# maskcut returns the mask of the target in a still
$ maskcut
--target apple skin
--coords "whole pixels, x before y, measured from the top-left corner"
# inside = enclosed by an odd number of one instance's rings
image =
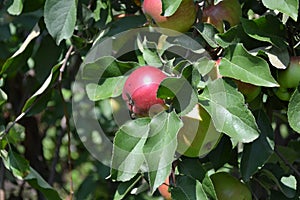
[[[286,88],[280,87],[278,88],[274,88],[273,90],[275,94],[280,100],[285,101],[289,101],[292,95],[292,94],[293,93]]]
[[[217,196],[219,200],[252,200],[252,196],[250,191],[246,185],[241,182],[236,178],[226,172],[218,172],[216,173],[211,175],[210,177],[213,183]]]
[[[171,193],[169,191],[169,177],[166,178],[164,183],[158,187],[158,189],[162,197],[164,197],[165,200],[172,200],[171,195]]]
[[[196,19],[196,7],[193,1],[194,0],[183,0],[180,5],[176,12],[172,15],[167,17],[161,15],[162,13],[162,4],[161,0],[144,0],[142,7],[142,9],[144,13],[147,17],[151,19],[152,18],[159,27],[170,29],[176,31],[183,33],[188,31],[192,26],[194,23]]]
[[[261,91],[261,87],[253,85],[248,83],[242,82],[238,80],[234,80],[237,86],[239,91],[244,95],[246,102],[251,102],[259,95]]]
[[[224,0],[219,3],[215,5],[208,5],[210,6],[204,8],[203,11],[202,21],[205,22],[209,23],[215,26],[217,30],[221,33],[225,32],[224,31],[223,25],[223,21],[227,21],[230,25],[230,26],[234,26],[240,23],[240,19],[242,15],[242,11],[240,3],[236,0]]]
[[[284,70],[278,71],[278,75],[277,80],[280,85],[280,87],[285,88],[295,88],[299,85],[300,79],[300,56],[294,56],[290,58],[290,63],[288,67]]]
[[[155,67],[151,66],[144,66],[140,67],[132,72],[127,79],[124,85],[122,93],[122,97],[126,102],[129,110],[137,116],[148,116],[152,114],[150,112],[157,113],[165,109],[164,108],[165,102],[161,99],[157,98],[157,91],[160,84],[167,76],[159,69]]]
[[[214,126],[210,116],[206,110],[199,104],[196,105],[191,112],[184,116],[182,116],[183,126],[179,131],[177,138],[178,144],[177,148],[177,152],[188,157],[202,157],[209,153],[218,143],[221,136],[221,133],[216,130]]]

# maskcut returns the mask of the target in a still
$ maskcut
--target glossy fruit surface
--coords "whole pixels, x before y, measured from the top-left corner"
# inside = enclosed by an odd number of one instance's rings
[[[205,109],[198,104],[196,104],[192,111],[186,115],[182,117],[183,125],[179,132],[177,136],[178,144],[177,148],[177,152],[186,156],[191,157],[200,157],[204,156],[208,153],[215,147],[219,140],[221,135],[215,128],[212,121],[210,116]]]
[[[125,100],[130,111],[139,116],[149,116],[149,112],[157,112],[161,111],[164,104],[163,100],[156,97],[158,88],[162,80],[166,78],[166,76],[160,69],[150,66],[144,66],[137,69],[130,74],[125,83],[122,94],[122,98]]]
[[[252,196],[250,191],[246,185],[241,182],[236,178],[225,172],[218,172],[210,176],[211,179],[213,183],[217,196],[219,200],[252,200]]]
[[[273,90],[275,94],[280,100],[285,101],[289,101],[292,95],[292,94],[291,90],[290,92],[288,88],[278,87],[280,88],[274,88]]]
[[[187,32],[191,27],[194,23],[196,18],[196,8],[194,4],[193,0],[182,0],[182,1],[179,7],[176,12],[172,15],[167,17],[161,15],[162,13],[162,4],[161,0],[144,0],[142,8],[144,13],[147,17],[152,18],[156,24],[160,27],[174,30],[180,32]]]
[[[169,177],[167,177],[164,183],[158,187],[158,189],[162,197],[164,197],[164,199],[168,200],[172,200],[171,195],[171,193],[169,191]]]
[[[234,26],[240,23],[240,17],[242,16],[242,12],[240,3],[236,0],[224,0],[219,3],[215,5],[211,5],[203,9],[203,14],[202,21],[205,22],[210,23],[216,27],[219,32],[224,32],[223,23],[223,21],[227,21],[230,25],[230,26]]]
[[[284,70],[279,71],[277,80],[281,87],[286,88],[294,88],[298,86],[300,81],[300,56],[291,57],[289,66]]]

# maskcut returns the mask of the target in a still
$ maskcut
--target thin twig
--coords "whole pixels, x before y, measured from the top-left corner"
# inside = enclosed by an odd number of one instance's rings
[[[54,179],[56,172],[56,166],[59,160],[59,151],[62,144],[62,140],[64,136],[65,135],[63,131],[59,131],[58,137],[57,137],[55,150],[53,159],[51,164],[50,173],[48,180],[48,183],[51,185],[53,185]]]
[[[278,150],[275,146],[274,151],[281,160],[293,171],[294,171],[294,172],[300,179],[300,172],[287,160],[286,159]]]
[[[66,129],[68,137],[68,164],[70,176],[70,199],[71,200],[73,199],[74,190],[73,189],[72,167],[71,156],[71,135],[69,115],[66,101],[63,95],[62,90],[62,80],[63,74],[65,70],[67,63],[72,52],[74,47],[72,45],[68,50],[65,56],[64,61],[60,69],[60,72],[58,82],[58,88],[59,92],[62,102],[63,106],[64,114]],[[64,130],[64,127],[63,128]]]

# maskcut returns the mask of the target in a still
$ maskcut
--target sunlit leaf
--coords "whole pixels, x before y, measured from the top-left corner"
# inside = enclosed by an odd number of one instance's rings
[[[25,104],[22,109],[22,112],[26,112],[33,104],[39,96],[43,94],[47,89],[49,89],[56,79],[58,75],[59,71],[60,70],[58,70],[61,64],[57,64],[57,65],[53,67],[50,74],[41,87],[28,99],[27,100]]]
[[[183,124],[174,111],[170,113],[162,112],[154,117],[151,121],[150,126],[150,131],[146,142],[143,148],[143,151],[145,156],[148,172],[149,170],[149,181],[151,192],[154,192],[158,186],[162,184],[171,171],[171,166],[174,159],[175,152],[177,147],[177,134]]]
[[[243,95],[239,92],[234,87],[231,83],[222,79],[217,79],[207,85],[203,92],[199,97],[200,103],[208,112],[211,116],[213,121],[216,128],[219,132],[223,132],[229,136],[230,136],[233,141],[237,141],[241,142],[246,143],[250,142],[256,139],[259,135],[259,130],[255,121],[255,119],[250,110],[246,107]]]
[[[95,101],[106,99],[111,97],[115,97],[119,96],[122,92],[123,86],[126,80],[126,77],[122,76],[118,76],[120,77],[114,77],[103,80],[105,81],[99,85],[97,84],[91,83],[86,85],[87,94],[90,100]]]
[[[34,169],[30,167],[30,171],[28,175],[24,178],[31,186],[39,191],[44,194],[45,198],[49,200],[60,200],[62,199],[59,195],[57,191],[52,187],[41,177],[39,173],[34,170]]]
[[[23,1],[21,0],[14,0],[12,4],[8,9],[9,10],[7,10],[9,14],[14,15],[20,15],[23,9]]]
[[[300,133],[300,87],[299,85],[293,94],[289,102],[288,109],[288,120],[290,125],[296,132]]]
[[[285,14],[286,14],[296,21],[297,21],[298,15],[299,1],[297,0],[277,0],[275,4],[274,1],[270,0],[262,0],[263,4],[268,8],[273,10],[277,10]]]
[[[36,25],[31,32],[27,37],[20,47],[11,57],[6,60],[2,67],[0,71],[0,75],[2,75],[4,73],[16,73],[20,67],[21,68],[26,63],[32,52],[34,44],[34,39],[40,35],[40,29],[38,25]]]
[[[174,14],[179,7],[181,3],[184,0],[163,0],[162,3],[162,11],[164,16],[170,16]]]
[[[7,95],[1,88],[0,91],[0,106],[7,101]]]
[[[278,87],[278,84],[271,74],[268,63],[261,58],[252,55],[244,48],[242,44],[236,44],[238,45],[233,45],[226,49],[224,58],[222,58],[219,67],[219,71],[222,76],[234,78],[243,82],[244,82],[259,86],[272,87]]]
[[[149,125],[150,119],[148,118],[141,118],[131,121],[129,121],[122,126],[118,131],[114,139],[113,154],[111,170],[111,174],[112,178],[121,181],[127,181],[134,177],[137,174],[145,160],[145,157],[143,152],[143,148],[149,134],[150,129]]]
[[[77,8],[77,0],[46,0],[45,6],[44,9],[44,13],[46,26],[48,30],[52,37],[56,39],[56,43],[58,46],[63,39],[68,39],[72,36],[75,26],[76,22]]]

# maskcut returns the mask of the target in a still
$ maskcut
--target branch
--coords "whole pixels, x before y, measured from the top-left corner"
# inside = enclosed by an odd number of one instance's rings
[[[286,159],[278,150],[275,146],[274,151],[279,158],[293,171],[294,171],[294,172],[300,179],[300,172],[287,160]]]
[[[63,130],[66,130],[68,137],[68,164],[70,175],[70,194],[69,199],[72,200],[73,198],[74,191],[73,188],[72,169],[71,154],[71,139],[70,120],[67,105],[67,103],[63,95],[62,90],[62,80],[63,74],[65,70],[67,63],[70,57],[74,47],[72,45],[68,50],[65,56],[64,61],[60,69],[60,72],[58,82],[58,88],[60,96],[62,101],[64,113],[65,125],[67,126],[63,127],[62,126]]]
[[[48,180],[48,183],[51,185],[53,185],[54,179],[56,172],[56,166],[59,160],[59,151],[62,144],[62,140],[64,136],[65,135],[63,131],[59,131],[58,137],[56,141],[56,145],[54,154],[53,159],[51,164],[50,173]]]

